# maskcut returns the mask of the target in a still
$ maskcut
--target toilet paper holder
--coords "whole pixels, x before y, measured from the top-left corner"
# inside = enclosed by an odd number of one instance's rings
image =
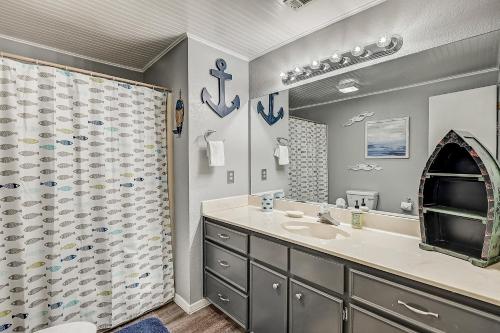
[[[406,200],[401,202],[401,209],[404,211],[412,211],[413,209],[413,203],[411,198],[409,196]]]

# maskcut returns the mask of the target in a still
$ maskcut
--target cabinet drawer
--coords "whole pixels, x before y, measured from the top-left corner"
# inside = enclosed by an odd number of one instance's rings
[[[235,284],[246,292],[247,288],[247,273],[248,269],[247,263],[248,259],[213,244],[209,242],[205,241],[205,262],[206,268]]]
[[[433,332],[462,333],[477,332],[479,327],[481,332],[500,332],[500,318],[496,316],[429,294],[355,270],[350,270],[350,295],[352,299],[374,307],[424,329]]]
[[[207,221],[205,221],[205,238],[209,239],[217,243],[222,244],[230,248],[245,254],[248,252],[248,235]]]
[[[350,321],[350,333],[418,333],[398,324],[370,312],[354,305],[350,305],[349,319]]]
[[[205,296],[213,305],[217,307],[242,326],[247,329],[247,322],[248,324],[247,315],[248,303],[247,301],[248,297],[217,278],[209,272],[205,272]]]
[[[290,249],[290,272],[294,275],[321,286],[329,289],[337,293],[342,294],[344,293],[344,265],[329,259],[303,252],[295,249]]]
[[[285,333],[287,326],[287,302],[288,292],[287,277],[271,270],[258,264],[251,262],[251,276],[250,313],[250,330],[254,332],[263,333]]]
[[[285,246],[275,242],[264,239],[251,235],[250,238],[250,253],[251,257],[273,266],[287,272],[288,266],[288,248]]]
[[[342,316],[343,304],[342,300],[338,299],[297,281],[290,279],[290,290],[289,333],[301,333],[305,332],[310,333],[342,333]]]

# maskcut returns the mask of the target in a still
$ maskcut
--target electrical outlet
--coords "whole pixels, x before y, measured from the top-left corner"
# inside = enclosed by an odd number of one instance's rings
[[[261,180],[263,181],[267,180],[267,169],[261,169]]]
[[[228,170],[227,173],[227,184],[234,184],[234,170]]]

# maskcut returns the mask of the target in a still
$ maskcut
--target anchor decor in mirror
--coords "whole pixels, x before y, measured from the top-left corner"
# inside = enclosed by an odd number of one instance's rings
[[[202,88],[201,98],[203,103],[205,103],[217,114],[222,118],[226,116],[236,109],[239,109],[240,105],[240,100],[239,95],[236,95],[232,101],[230,106],[226,106],[225,95],[225,81],[232,80],[232,75],[225,72],[227,65],[226,61],[220,58],[216,60],[216,65],[217,69],[210,69],[210,74],[218,79],[219,89],[219,100],[217,105],[212,101],[212,97],[206,88]]]
[[[280,108],[276,116],[274,114],[274,96],[279,94],[280,93],[277,92],[269,94],[269,109],[267,114],[265,113],[265,109],[261,101],[258,102],[257,107],[257,111],[262,117],[269,125],[273,125],[274,124],[284,117],[284,112],[283,107],[280,107]]]
[[[455,131],[450,131],[437,146],[428,161],[422,175],[419,190],[419,212],[422,241],[420,245],[422,249],[440,252],[466,260],[477,266],[485,267],[500,260],[500,169],[495,159],[490,153],[474,136],[467,132]]]

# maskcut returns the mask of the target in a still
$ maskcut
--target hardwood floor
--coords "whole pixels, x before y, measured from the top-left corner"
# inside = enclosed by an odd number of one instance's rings
[[[245,331],[217,309],[211,305],[200,310],[190,315],[186,314],[176,303],[172,302],[135,320],[126,324],[106,332],[107,333],[114,333],[125,327],[130,325],[136,322],[147,318],[154,317],[159,318],[171,333],[241,333]]]

